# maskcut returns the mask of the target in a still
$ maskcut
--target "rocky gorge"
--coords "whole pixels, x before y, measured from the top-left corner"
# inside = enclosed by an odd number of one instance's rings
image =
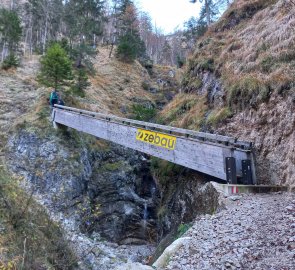
[[[223,269],[294,269],[294,194],[288,193],[230,196],[219,193],[210,181],[219,181],[185,168],[63,127],[54,129],[47,100],[49,89],[39,87],[35,79],[39,68],[39,58],[24,60],[23,66],[11,71],[0,72],[1,85],[0,102],[0,168],[19,180],[19,184],[29,197],[20,203],[17,215],[11,211],[10,219],[20,216],[21,221],[25,210],[29,217],[35,209],[28,207],[32,199],[43,207],[53,223],[60,229],[58,237],[68,243],[76,258],[71,267],[57,266],[56,262],[47,258],[28,269],[63,269],[102,270],[151,269],[147,264],[162,270]],[[85,109],[191,129],[234,136],[254,143],[259,184],[285,185],[290,191],[294,190],[295,160],[294,152],[295,128],[294,99],[294,55],[290,49],[294,48],[294,9],[290,9],[287,0],[272,1],[270,6],[263,0],[248,1],[240,0],[235,2],[225,14],[196,45],[196,50],[187,63],[181,86],[175,77],[182,75],[183,71],[168,67],[155,67],[152,73],[144,69],[139,62],[124,64],[109,55],[108,48],[102,47],[94,61],[97,74],[93,77],[84,97],[77,97],[62,89],[67,105]],[[28,233],[21,231],[21,242],[15,257],[26,260]],[[0,219],[0,245],[8,230],[5,222]],[[5,211],[12,208],[5,198],[0,197],[0,204]],[[36,227],[47,227],[43,224],[36,226],[28,220],[34,234]],[[0,262],[5,258],[0,248]],[[235,19],[240,13],[245,14],[239,19]],[[277,37],[281,40],[275,49]],[[6,182],[0,184],[0,193]],[[256,38],[249,40],[249,33]],[[18,197],[15,191],[11,195]]]
[[[23,177],[22,185],[28,192],[32,192],[39,202],[47,208],[53,219],[61,223],[65,229],[69,240],[74,246],[82,261],[80,262],[82,269],[107,269],[110,265],[114,267],[124,262],[147,262],[149,257],[154,253],[156,243],[168,234],[168,243],[162,242],[161,251],[174,239],[179,223],[189,223],[199,213],[211,213],[216,210],[218,203],[218,197],[217,193],[210,184],[204,185],[204,179],[194,176],[190,172],[185,173],[173,183],[166,183],[167,186],[161,186],[151,172],[150,162],[143,154],[109,143],[98,141],[94,138],[78,134],[74,131],[60,130],[53,130],[46,134],[36,131],[32,132],[29,127],[22,126],[18,133],[11,137],[8,142],[8,152],[6,159],[9,170]],[[186,181],[188,173],[191,174],[191,180]]]
[[[204,176],[193,173],[180,167],[176,169],[175,174],[166,175],[161,172],[165,166],[170,166],[170,164],[160,164],[158,160],[152,160],[147,156],[138,152],[85,135],[69,129],[54,129],[50,117],[49,107],[43,105],[45,97],[42,89],[35,89],[33,85],[30,89],[30,96],[36,97],[36,103],[30,103],[30,107],[24,107],[20,114],[14,117],[19,119],[14,127],[10,118],[5,118],[5,127],[9,127],[9,133],[5,133],[5,145],[2,146],[5,164],[8,170],[18,178],[22,178],[20,185],[40,203],[44,206],[49,216],[63,228],[66,237],[78,258],[79,269],[105,269],[114,268],[128,262],[148,263],[160,255],[161,251],[175,239],[179,224],[191,222],[198,213],[212,213],[216,209],[218,202],[216,191],[206,182]],[[14,86],[5,88],[6,95],[11,95],[11,104],[18,102],[18,92],[14,90],[22,80],[18,77],[10,76],[9,83]],[[163,239],[154,258],[151,258],[155,251],[157,245]],[[7,113],[13,110],[8,108]]]

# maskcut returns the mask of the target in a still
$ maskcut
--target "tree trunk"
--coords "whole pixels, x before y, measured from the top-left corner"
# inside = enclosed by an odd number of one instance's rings
[[[1,58],[1,62],[2,64],[6,56],[6,42],[3,43],[2,54]]]
[[[109,54],[109,58],[111,58],[114,46],[114,43],[112,41],[111,46],[110,53]]]
[[[10,9],[13,10],[14,8],[14,0],[11,0],[10,5]]]
[[[211,13],[210,15],[210,9],[208,0],[205,0],[205,4],[206,14],[207,25],[209,26],[211,23],[211,17],[210,19],[211,15],[210,17]]]
[[[29,44],[30,52],[30,56],[32,56],[33,52],[33,46],[32,42],[33,34],[32,26],[31,24],[30,31],[30,44],[29,42],[30,46]]]
[[[45,54],[46,46],[47,39],[48,23],[48,11],[46,14],[45,29],[43,42],[43,46],[42,51],[43,55]]]

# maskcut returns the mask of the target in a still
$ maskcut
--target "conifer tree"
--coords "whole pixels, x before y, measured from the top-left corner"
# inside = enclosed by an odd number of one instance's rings
[[[100,0],[83,0],[85,1],[77,0],[66,0],[65,3],[65,12],[66,32],[72,42],[77,42],[90,44],[95,45],[96,37],[99,36],[103,33],[103,23],[105,19],[103,13],[104,1]]]
[[[63,24],[62,25],[63,7],[63,0],[27,0],[25,4],[25,11],[24,22],[26,30],[25,35],[25,46],[27,45],[30,49],[31,54],[34,48],[38,52],[44,54],[49,41],[57,39],[59,33],[61,33]],[[26,51],[26,46],[24,50]]]
[[[198,1],[203,4],[202,9],[201,7],[200,18],[202,20],[206,19],[205,20],[208,27],[214,21],[214,17],[218,14],[218,5],[220,0],[194,0],[190,0],[191,3],[195,3]],[[224,0],[221,0],[222,1]]]
[[[139,57],[145,53],[145,46],[143,41],[141,40],[139,32],[139,23],[135,6],[130,0],[122,0],[119,6],[120,18],[120,26],[118,30],[119,34],[119,39],[117,51],[117,56],[121,59],[125,61],[132,61],[138,57]]]
[[[20,41],[22,32],[21,22],[16,12],[5,9],[0,9],[0,41],[2,49],[1,63],[2,62],[3,62],[8,55],[9,57],[9,54],[14,54]]]
[[[82,95],[84,89],[89,85],[88,80],[88,73],[92,73],[93,70],[91,61],[89,60],[89,56],[93,56],[97,53],[95,48],[97,38],[103,34],[103,22],[106,20],[103,13],[104,1],[100,0],[87,0],[83,1],[77,0],[69,0],[65,2],[65,12],[66,32],[70,40],[70,51],[69,53],[74,63],[76,79],[76,83],[73,89],[75,93]]]
[[[47,49],[46,54],[42,57],[40,62],[41,66],[40,73],[38,78],[41,83],[46,86],[51,87],[57,88],[65,83],[66,80],[72,79],[72,67],[71,62],[65,50],[57,43],[55,43]]]

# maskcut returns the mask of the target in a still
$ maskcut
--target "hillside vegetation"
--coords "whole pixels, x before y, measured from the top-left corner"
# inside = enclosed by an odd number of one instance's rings
[[[95,75],[89,79],[91,84],[85,92],[85,98],[78,98],[81,106],[90,110],[131,117],[134,116],[134,104],[138,104],[145,108],[153,108],[158,109],[164,104],[168,102],[176,92],[179,86],[178,79],[180,76],[175,68],[162,66],[154,66],[151,75],[139,62],[127,63],[122,62],[115,57],[108,58],[110,48],[106,47],[100,47],[94,61]],[[169,76],[169,70],[176,74],[174,78]]]
[[[6,173],[2,166],[0,169],[0,227],[1,231],[0,236],[0,269],[74,269],[76,265],[77,260],[70,249],[64,238],[62,229],[50,219],[44,208],[36,203],[33,197],[34,191],[29,195],[19,187],[19,183],[20,179],[15,178]]]
[[[249,107],[257,107],[260,103],[268,100],[272,94],[287,95],[294,95],[295,55],[295,34],[294,30],[295,24],[295,9],[290,1],[264,0],[246,1],[240,0],[234,2],[219,21],[211,27],[204,37],[196,45],[196,49],[187,66],[186,74],[183,80],[183,88],[185,92],[190,93],[206,94],[213,91],[224,90],[220,107],[225,106],[234,113]],[[203,75],[210,72],[214,74],[222,89],[210,89],[212,85],[207,86]],[[228,111],[217,110],[215,116],[221,120],[231,115]],[[174,103],[186,104],[182,95]],[[184,112],[196,110],[193,106],[188,105]],[[200,128],[200,121],[194,121],[195,129]],[[180,126],[186,126],[186,121],[181,121]],[[195,105],[200,108],[198,100]],[[166,108],[169,112],[172,106]]]
[[[293,93],[294,88],[295,56],[294,43],[295,35],[294,31],[295,21],[295,10],[293,5],[287,1],[263,1],[236,1],[232,8],[228,10],[224,16],[211,31],[217,33],[216,40],[212,40],[205,46],[204,50],[207,51],[214,47],[218,51],[213,51],[213,70],[220,74],[227,93],[227,104],[234,110],[242,109],[248,106],[255,106],[259,103],[267,100],[272,93],[283,95]],[[200,59],[201,55],[197,53],[195,58]],[[225,40],[227,41],[224,45],[220,44]],[[242,21],[247,20],[249,16],[249,23]],[[207,62],[211,57],[207,55]]]
[[[236,0],[220,19],[210,27],[204,37],[197,42],[195,51],[187,63],[186,70],[182,83],[182,92],[161,112],[160,119],[165,123],[182,127],[231,135],[254,142],[257,153],[258,173],[261,183],[287,183],[293,185],[295,172],[294,165],[294,154],[290,147],[293,143],[294,137],[294,121],[295,79],[295,8],[293,2],[286,0],[256,0],[250,1]]]

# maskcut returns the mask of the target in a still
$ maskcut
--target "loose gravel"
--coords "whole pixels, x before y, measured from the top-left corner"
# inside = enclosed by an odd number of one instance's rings
[[[236,269],[295,270],[295,193],[280,193],[234,196],[225,198],[225,208],[218,213],[212,216],[208,215],[198,218],[192,227],[184,236],[191,238],[178,252],[171,257],[164,269],[175,270],[193,270]]]

